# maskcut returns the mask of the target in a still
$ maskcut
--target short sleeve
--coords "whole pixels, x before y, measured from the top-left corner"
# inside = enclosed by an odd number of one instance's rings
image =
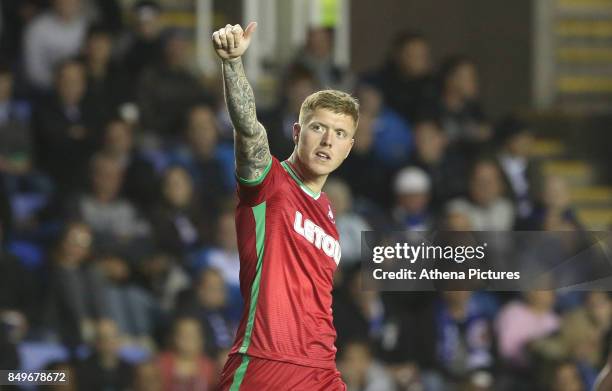
[[[240,177],[236,174],[238,184],[237,186],[238,196],[241,202],[251,206],[257,205],[267,200],[279,187],[282,179],[283,169],[278,159],[272,156],[271,160],[259,178],[251,179],[245,179]]]

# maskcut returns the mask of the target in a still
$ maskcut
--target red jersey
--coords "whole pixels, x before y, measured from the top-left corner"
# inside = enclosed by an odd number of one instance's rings
[[[330,202],[324,193],[315,194],[305,186],[287,161],[281,163],[272,156],[272,161],[260,179],[251,181],[239,179],[238,191],[239,201],[236,213],[236,222],[240,261],[240,284],[245,306],[231,354],[240,353],[262,358],[321,368],[335,368],[335,346],[336,332],[333,324],[332,301],[333,274],[340,260],[340,249],[337,232]]]

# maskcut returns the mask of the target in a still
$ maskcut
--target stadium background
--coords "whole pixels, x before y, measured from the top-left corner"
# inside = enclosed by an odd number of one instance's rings
[[[233,222],[234,188],[231,127],[223,104],[218,62],[211,49],[210,33],[226,23],[259,21],[256,39],[246,58],[247,73],[256,92],[259,118],[267,127],[273,153],[281,159],[289,155],[292,143],[287,134],[305,95],[324,86],[353,92],[363,104],[354,152],[325,188],[334,205],[344,251],[333,304],[339,347],[338,364],[350,390],[535,390],[574,391],[589,389],[608,352],[612,307],[606,292],[499,294],[460,291],[441,294],[379,294],[360,290],[357,276],[359,235],[363,229],[550,230],[609,230],[612,219],[611,128],[612,68],[612,2],[608,0],[431,1],[265,0],[229,1],[26,0],[0,2],[0,369],[71,369],[73,389],[210,390],[223,363],[242,305],[238,290],[238,263]]]

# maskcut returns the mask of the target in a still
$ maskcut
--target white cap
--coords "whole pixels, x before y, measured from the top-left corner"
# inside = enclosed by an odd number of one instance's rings
[[[430,179],[427,173],[422,169],[412,166],[414,167],[406,167],[399,171],[395,178],[394,187],[395,194],[406,194],[425,193],[429,192],[431,185]]]

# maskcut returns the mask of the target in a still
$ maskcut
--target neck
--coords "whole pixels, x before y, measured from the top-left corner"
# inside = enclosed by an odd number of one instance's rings
[[[292,155],[288,159],[296,173],[300,178],[305,186],[307,186],[311,191],[315,193],[319,193],[322,189],[326,181],[328,175],[315,175],[310,172],[301,162],[298,157],[295,149]]]

